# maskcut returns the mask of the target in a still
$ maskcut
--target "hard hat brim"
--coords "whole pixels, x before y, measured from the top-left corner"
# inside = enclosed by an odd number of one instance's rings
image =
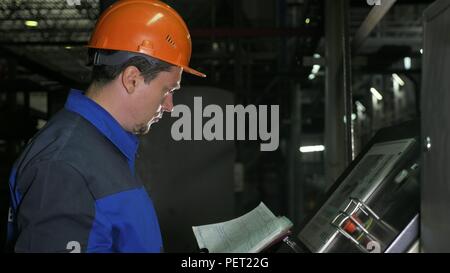
[[[206,76],[205,74],[198,71],[194,69],[187,67],[183,67],[183,71],[184,71],[190,74],[194,74],[193,75],[205,78]]]

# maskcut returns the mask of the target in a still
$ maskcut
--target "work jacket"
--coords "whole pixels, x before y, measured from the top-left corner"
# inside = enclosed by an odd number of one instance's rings
[[[120,125],[106,110],[77,90],[72,90],[63,109],[54,116],[31,140],[15,164],[10,176],[9,183],[12,201],[8,229],[8,234],[16,252],[162,252],[162,240],[159,225],[153,204],[141,182],[135,172],[135,159],[138,147],[138,140],[136,136],[124,130]]]

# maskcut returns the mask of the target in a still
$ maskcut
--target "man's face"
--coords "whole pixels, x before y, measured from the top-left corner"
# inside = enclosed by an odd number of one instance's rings
[[[154,79],[147,84],[142,81],[136,90],[135,96],[133,96],[132,109],[132,113],[134,122],[133,133],[142,135],[148,133],[152,124],[157,122],[161,119],[164,112],[171,112],[173,109],[173,92],[180,88],[182,69],[178,67],[172,67],[169,71],[160,72],[155,79]]]

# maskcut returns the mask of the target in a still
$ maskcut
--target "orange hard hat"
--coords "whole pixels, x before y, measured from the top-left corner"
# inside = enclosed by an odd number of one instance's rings
[[[183,68],[184,71],[202,77],[206,77],[206,75],[189,67],[189,63],[191,55],[192,46],[190,33],[184,21],[176,11],[166,4],[157,0],[120,0],[112,5],[104,11],[98,20],[88,45],[89,48],[132,52],[150,56]]]

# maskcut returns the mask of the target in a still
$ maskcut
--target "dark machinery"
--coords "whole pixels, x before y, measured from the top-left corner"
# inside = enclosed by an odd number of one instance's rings
[[[419,127],[418,122],[410,122],[399,126],[387,128],[380,130],[367,146],[339,178],[328,194],[328,198],[302,229],[298,236],[298,243],[306,252],[347,252],[354,253],[386,252],[386,253],[411,251],[412,247],[416,246],[419,238],[419,218],[420,202],[419,179],[420,159]]]

